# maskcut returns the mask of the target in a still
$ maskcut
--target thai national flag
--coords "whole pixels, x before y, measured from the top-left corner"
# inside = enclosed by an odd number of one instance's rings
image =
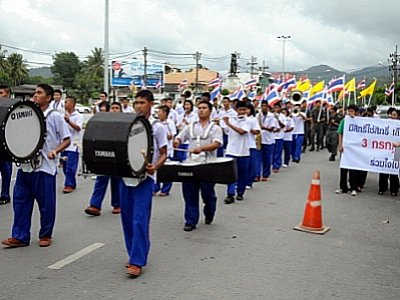
[[[321,101],[321,102],[325,101],[326,97],[326,91],[324,90],[315,94],[310,98],[309,97],[308,103],[311,104],[316,102],[317,101]]]
[[[184,79],[179,83],[178,88],[179,92],[180,91],[184,89],[188,84],[188,79]]]
[[[221,85],[221,79],[222,78],[218,77],[214,79],[209,82],[208,85],[210,87],[217,87]]]
[[[237,90],[228,96],[231,100],[238,99],[240,99],[246,96],[245,93],[241,87],[240,86]]]
[[[256,85],[257,84],[257,80],[254,78],[252,79],[251,79],[247,81],[244,83],[245,89],[249,89]]]
[[[364,78],[363,80],[359,82],[356,88],[357,89],[364,89],[366,86],[366,81]]]
[[[253,92],[251,92],[246,96],[251,100],[253,100],[256,96],[256,91],[251,91]]]
[[[385,96],[390,96],[394,91],[394,82],[392,82],[392,84],[388,87],[390,88],[385,89]]]
[[[220,94],[220,86],[216,86],[210,93],[210,97],[211,101],[215,101],[213,100],[218,97]]]
[[[281,100],[280,97],[280,96],[277,90],[271,90],[268,95],[265,99],[267,101],[269,106],[273,106],[273,105]]]
[[[328,85],[328,92],[332,93],[335,92],[340,91],[344,89],[344,76],[334,79],[331,80]]]
[[[290,78],[283,83],[280,87],[281,90],[289,90],[296,87],[297,85],[295,77],[292,77]]]

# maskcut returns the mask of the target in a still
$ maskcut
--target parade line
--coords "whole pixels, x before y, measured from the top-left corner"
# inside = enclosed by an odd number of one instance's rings
[[[92,252],[104,246],[106,244],[100,243],[95,243],[63,259],[56,263],[49,266],[47,267],[50,269],[58,270],[71,263]]]

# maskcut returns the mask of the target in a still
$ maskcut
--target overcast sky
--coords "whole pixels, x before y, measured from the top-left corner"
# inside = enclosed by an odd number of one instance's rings
[[[148,49],[177,53],[193,53],[197,51],[202,53],[202,64],[210,68],[220,70],[229,68],[229,54],[235,51],[241,53],[241,66],[246,67],[251,56],[255,56],[260,66],[264,60],[272,72],[282,70],[283,42],[276,37],[283,35],[292,37],[285,44],[285,70],[297,71],[314,65],[325,64],[342,71],[348,71],[369,66],[378,66],[380,61],[386,66],[389,53],[394,51],[396,44],[400,44],[400,2],[396,0],[375,1],[370,0],[362,1],[341,0],[329,1],[311,0],[283,1],[253,0],[151,0],[110,0],[110,54],[133,52],[142,49],[145,45]],[[0,44],[52,53],[64,51],[73,51],[83,59],[95,47],[104,47],[104,0],[0,0]],[[195,61],[191,58],[183,59],[152,55],[148,58],[152,61],[176,63],[186,68]],[[39,55],[21,51],[29,62],[51,63],[51,55]],[[141,53],[122,58],[134,57],[142,58]],[[3,46],[9,52],[15,51]]]

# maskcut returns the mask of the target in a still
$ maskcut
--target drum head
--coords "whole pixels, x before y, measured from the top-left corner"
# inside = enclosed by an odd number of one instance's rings
[[[5,123],[4,137],[6,142],[7,150],[13,158],[15,160],[24,160],[32,158],[33,155],[37,153],[42,146],[44,141],[44,121],[38,114],[38,109],[32,105],[24,103],[15,107],[10,113]]]
[[[150,156],[149,154],[150,152],[151,141],[148,139],[152,138],[148,127],[143,120],[139,118],[134,123],[132,126],[127,145],[128,149],[128,160],[131,168],[134,174],[139,174],[144,172],[145,166],[145,160],[144,155],[148,161]],[[151,163],[151,161],[148,162]]]

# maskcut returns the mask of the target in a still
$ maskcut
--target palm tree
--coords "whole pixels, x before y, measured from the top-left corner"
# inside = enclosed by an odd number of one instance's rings
[[[10,76],[13,81],[14,86],[20,85],[21,83],[29,77],[26,61],[24,60],[22,55],[18,53],[13,53],[8,56],[7,60],[9,64],[10,68]]]

